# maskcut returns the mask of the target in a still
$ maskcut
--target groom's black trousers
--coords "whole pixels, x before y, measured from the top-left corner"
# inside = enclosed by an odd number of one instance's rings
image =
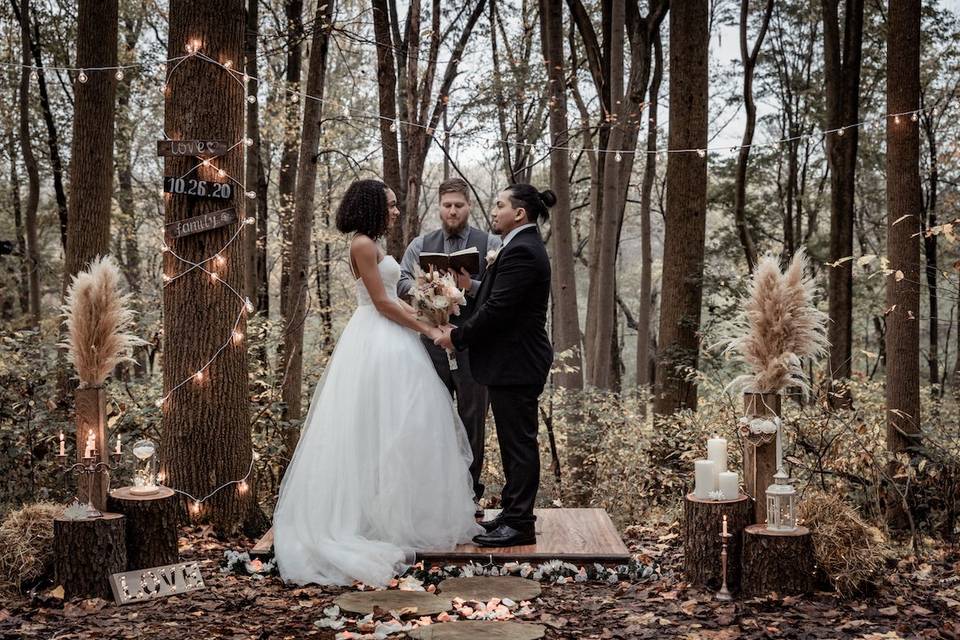
[[[506,482],[503,489],[501,519],[503,523],[518,529],[532,529],[535,521],[533,510],[539,485],[540,463],[538,444],[538,399],[543,389],[542,385],[527,386],[488,386]]]

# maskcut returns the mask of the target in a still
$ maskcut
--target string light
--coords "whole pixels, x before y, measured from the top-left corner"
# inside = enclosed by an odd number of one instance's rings
[[[253,313],[255,309],[254,305],[253,304],[250,300],[249,298],[245,298],[245,302],[244,307],[246,312],[249,313]]]
[[[219,168],[217,174],[218,172],[218,177],[220,177],[222,178],[226,176],[227,175],[225,170],[221,168]]]
[[[911,119],[913,122],[917,122],[919,118],[918,114],[919,113],[915,112],[911,115]]]
[[[231,69],[233,64],[232,60],[228,60],[224,62],[223,66],[227,69]]]
[[[256,102],[257,99],[255,95],[251,94],[249,95],[248,95],[246,99],[248,103],[252,104]]]
[[[396,120],[392,121],[389,127],[390,131],[392,132],[396,132],[398,128]]]
[[[619,163],[620,162],[621,162],[623,158],[621,153],[618,151],[615,156],[615,161]]]
[[[219,275],[216,273],[211,273],[210,276],[211,281],[215,283],[219,281],[220,279]]]
[[[895,114],[894,119],[895,124],[900,124],[900,116]]]
[[[248,486],[245,480],[243,480],[238,483],[237,488],[238,486],[238,493],[242,495],[246,493],[248,489]]]
[[[30,77],[32,81],[37,82],[39,78],[39,76],[38,72],[35,68],[30,72]]]
[[[238,345],[242,344],[244,336],[243,332],[236,328],[233,333],[232,338],[234,345]]]
[[[252,217],[247,217],[243,222],[247,225],[252,225],[256,223],[256,219]]]
[[[194,381],[198,384],[201,384],[204,380],[204,376],[203,371],[198,371],[194,373],[193,377]]]
[[[123,80],[124,76],[124,74],[123,69],[118,68],[115,74],[115,76],[116,80],[121,81]]]
[[[78,75],[78,79],[80,83],[86,83],[88,79],[87,75],[86,74],[82,69]]]
[[[254,144],[254,140],[250,137],[246,137],[243,142],[245,146],[250,147]]]
[[[841,137],[844,135],[844,130],[845,129],[841,128],[837,130],[837,135]]]
[[[700,158],[704,158],[706,155],[706,150],[704,149],[697,149],[697,154]]]
[[[249,199],[255,199],[256,197],[256,192],[254,191],[246,191],[245,196]]]

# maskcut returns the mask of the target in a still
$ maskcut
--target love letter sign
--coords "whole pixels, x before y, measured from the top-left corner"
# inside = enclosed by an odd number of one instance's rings
[[[116,603],[122,605],[198,590],[205,587],[197,562],[187,562],[141,570],[111,574],[110,584]]]

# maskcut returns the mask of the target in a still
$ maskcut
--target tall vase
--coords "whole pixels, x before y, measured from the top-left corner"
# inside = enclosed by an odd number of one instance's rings
[[[77,435],[77,462],[81,462],[85,450],[88,434],[92,431],[95,436],[95,446],[97,450],[97,458],[93,461],[109,463],[109,446],[106,440],[105,416],[106,412],[106,400],[105,389],[101,386],[96,387],[78,388],[75,392],[75,404]],[[107,494],[109,487],[109,473],[105,471],[98,471],[90,478],[79,476],[77,495],[81,502],[90,502],[100,511],[106,511]]]
[[[768,486],[773,483],[773,477],[776,472],[776,434],[772,434],[770,438],[758,438],[746,437],[743,455],[744,477],[745,492],[755,500],[755,522],[762,524],[766,522],[766,506],[765,493]],[[757,393],[745,392],[744,397],[744,415],[747,419],[781,417],[781,395],[776,393]]]

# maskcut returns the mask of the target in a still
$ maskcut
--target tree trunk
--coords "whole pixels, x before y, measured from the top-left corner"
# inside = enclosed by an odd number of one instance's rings
[[[280,306],[283,316],[287,318],[290,312],[287,307],[290,298],[289,285],[291,256],[293,237],[293,222],[298,164],[298,155],[300,144],[297,138],[300,121],[300,102],[302,59],[302,43],[304,36],[302,0],[285,0],[284,7],[286,18],[286,90],[284,94],[283,129],[283,141],[278,180],[278,214],[281,231],[281,263]]]
[[[260,145],[259,100],[254,100],[246,105],[246,137],[253,142],[246,148],[244,189],[257,191],[258,178],[261,172],[260,164],[261,150]],[[257,64],[257,40],[259,31],[258,0],[247,0],[245,43],[244,47],[245,61],[244,73],[253,80],[246,80],[247,96],[257,96],[259,84]],[[243,237],[244,259],[244,295],[256,303],[259,299],[259,289],[260,281],[257,275],[257,243],[259,234],[245,232]],[[257,208],[259,208],[259,198],[257,198]]]
[[[221,252],[227,263],[216,272],[223,283],[213,282],[204,270],[195,269],[165,286],[163,295],[164,391],[171,394],[162,410],[161,470],[169,485],[201,498],[226,483],[243,478],[250,466],[252,454],[247,385],[247,350],[230,339],[234,330],[246,334],[246,315],[242,299],[230,290],[242,291],[243,253],[239,241]],[[169,78],[165,109],[164,129],[184,139],[240,140],[243,134],[244,89],[226,71],[200,59],[186,59]],[[206,56],[222,61],[242,60],[246,11],[243,0],[172,0],[170,8],[168,56],[181,56],[186,44],[198,44]],[[219,532],[233,532],[245,517],[255,514],[253,495],[230,486],[213,494],[193,513],[197,518],[211,521]],[[214,201],[177,194],[166,198],[165,222],[169,223],[229,206],[237,208],[239,225],[243,219],[244,196],[235,189],[229,201]],[[237,230],[231,226],[177,239],[174,250],[185,259],[197,264],[211,258]],[[242,176],[244,151],[241,145],[194,172],[202,179],[214,179],[221,168],[230,176]],[[165,159],[165,175],[182,176],[197,164],[195,158],[169,157]],[[169,252],[164,254],[164,272],[172,277],[188,269]]]
[[[24,0],[20,16],[22,61],[19,90],[19,133],[22,156],[28,179],[27,197],[24,218],[26,234],[26,250],[25,259],[28,269],[29,295],[29,310],[32,326],[39,328],[40,322],[40,283],[39,278],[40,258],[37,215],[39,203],[39,172],[31,141],[30,122],[29,72],[30,56],[30,0]]]
[[[723,581],[721,556],[722,548],[721,536],[723,516],[727,517],[728,532],[732,537],[728,539],[727,582],[730,591],[735,592],[741,587],[740,575],[742,540],[742,531],[754,522],[753,504],[749,496],[741,495],[735,500],[716,501],[697,499],[691,492],[684,499],[683,540],[684,573],[691,584],[704,586],[712,590],[719,590]]]
[[[126,517],[126,536],[127,559],[126,570],[144,569],[178,563],[178,510],[174,492],[166,487],[159,487],[158,493],[151,495],[137,495],[130,492],[128,486],[110,491],[107,499],[109,511],[122,514]]]
[[[557,195],[557,203],[551,211],[551,223],[550,247],[553,258],[552,292],[553,300],[553,347],[558,356],[562,353],[561,363],[568,369],[554,374],[554,384],[558,387],[582,390],[583,382],[576,280],[570,206],[569,152],[566,148],[570,141],[568,132],[563,37],[563,7],[562,3],[540,0],[541,34],[543,53],[550,83],[550,102],[549,123],[552,149],[550,155],[550,185]]]
[[[705,231],[707,176],[707,159],[696,153],[671,154],[668,158],[664,255],[670,257],[664,263],[662,284],[656,395],[653,409],[661,416],[685,408],[697,408],[697,386],[687,378],[688,370],[697,368],[698,357]],[[670,12],[670,105],[669,149],[704,149],[707,143],[709,11],[707,0],[690,0],[672,6]]]
[[[105,513],[101,519],[69,520],[61,517],[54,520],[54,542],[53,547],[56,581],[64,588],[63,599],[99,597],[108,600],[112,600],[109,578],[111,574],[127,571],[126,536],[126,521],[124,516],[116,513]]]
[[[19,265],[19,276],[17,296],[21,315],[29,313],[30,307],[30,279],[27,258],[27,246],[24,231],[22,206],[20,194],[20,184],[17,163],[14,128],[13,122],[11,121],[7,139],[7,143],[9,148],[11,205],[13,215],[16,241],[16,248]]]
[[[114,123],[117,80],[113,72],[91,72],[77,77],[74,87],[75,99],[70,176],[70,196],[63,287],[63,293],[75,274],[86,268],[91,259],[110,252],[110,224],[113,193],[114,157]],[[76,66],[83,68],[116,66],[117,62],[118,34],[118,0],[80,0],[78,7]]]
[[[767,517],[765,494],[767,489],[773,482],[773,477],[776,472],[776,443],[775,438],[768,441],[759,440],[753,441],[752,436],[745,439],[743,447],[744,490],[755,502],[754,511],[757,523],[765,523]],[[767,418],[780,417],[782,396],[775,393],[764,394],[752,393],[744,393],[744,416],[749,418],[758,417]]]
[[[740,27],[740,49],[743,68],[743,97],[746,116],[746,122],[741,144],[738,154],[735,179],[735,197],[734,212],[737,231],[746,259],[748,270],[752,274],[757,261],[757,253],[746,218],[746,192],[747,170],[756,124],[756,107],[753,95],[753,81],[756,62],[766,34],[773,8],[773,0],[767,0],[758,34],[752,50],[748,49],[748,24],[750,0],[741,0]]]
[[[805,527],[799,527],[793,532],[770,531],[763,525],[756,524],[745,528],[743,535],[743,551],[742,582],[744,594],[748,596],[761,596],[775,591],[779,596],[811,593],[815,586],[816,569],[811,532]]]
[[[835,263],[853,255],[853,230],[855,195],[855,175],[859,129],[855,126],[859,121],[859,104],[864,0],[846,0],[842,42],[838,21],[840,0],[823,0],[824,42],[824,70],[827,128],[839,132],[827,134],[827,154],[830,170],[831,189],[830,261]],[[828,288],[830,363],[831,381],[838,381],[831,391],[830,400],[833,405],[849,404],[849,394],[843,382],[851,376],[852,322],[852,285],[853,261],[848,259],[830,268]]]
[[[919,446],[920,420],[919,359],[920,240],[922,199],[919,172],[919,133],[916,119],[909,116],[887,118],[886,184],[887,188],[887,250],[889,265],[895,275],[888,276],[886,292],[887,318],[886,340],[887,362],[886,374],[887,446],[891,453],[910,451]],[[920,0],[889,0],[887,42],[887,112],[896,114],[917,110],[920,100]],[[903,526],[905,518],[899,499],[892,499],[889,517],[893,526]]]
[[[926,276],[928,292],[929,308],[928,328],[929,338],[927,360],[931,395],[935,398],[942,396],[942,388],[947,380],[940,379],[939,357],[939,306],[938,283],[939,276],[938,261],[938,234],[931,233],[923,235],[923,245],[926,263]],[[938,225],[937,216],[939,172],[937,134],[928,114],[921,114],[920,118],[927,140],[929,164],[928,185],[928,196],[924,207],[926,215],[924,227],[930,229]],[[949,343],[949,330],[947,341]]]
[[[317,172],[317,156],[320,138],[322,107],[329,44],[335,1],[329,0],[319,4],[313,31],[307,83],[307,94],[317,97],[304,105],[304,120],[296,181],[297,187],[293,220],[288,299],[289,305],[285,314],[286,331],[282,356],[283,383],[281,393],[284,404],[283,420],[294,425],[284,432],[285,458],[291,460],[299,438],[302,390],[302,361],[304,326],[309,297],[309,283],[308,279],[310,248],[314,219],[314,206]]]
[[[654,61],[652,78],[650,82],[645,166],[641,191],[640,219],[641,231],[640,305],[637,322],[637,351],[636,374],[638,387],[648,388],[651,384],[650,350],[652,302],[652,244],[651,211],[653,187],[656,179],[657,165],[658,116],[659,94],[663,71],[662,36],[659,27],[654,35]],[[646,417],[647,405],[645,397],[641,406],[641,414]]]

